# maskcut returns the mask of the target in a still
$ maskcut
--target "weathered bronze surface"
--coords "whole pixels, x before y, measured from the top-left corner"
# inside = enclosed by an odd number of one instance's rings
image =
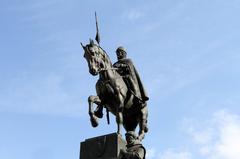
[[[148,131],[147,120],[148,115],[147,102],[149,98],[145,90],[139,75],[131,59],[127,58],[127,50],[122,46],[117,48],[116,53],[118,60],[113,65],[108,55],[100,46],[100,37],[96,13],[95,13],[97,32],[96,38],[97,44],[92,40],[90,38],[90,43],[86,45],[81,44],[84,51],[84,57],[87,62],[90,74],[94,76],[100,76],[96,84],[96,91],[97,95],[90,95],[88,98],[90,120],[93,127],[98,126],[98,118],[103,118],[103,108],[105,108],[107,113],[107,120],[109,124],[109,112],[116,116],[117,128],[117,133],[111,135],[107,135],[91,139],[87,139],[86,141],[81,143],[81,148],[80,159],[96,159],[94,158],[103,159],[145,159],[146,151],[141,142]],[[123,142],[120,134],[121,130],[121,123],[126,131],[126,138],[127,144]],[[135,133],[135,129],[139,124],[139,131],[137,136]],[[96,104],[96,110],[93,109]]]
[[[147,124],[147,116],[148,114],[146,100],[147,102],[148,98],[145,92],[138,74],[131,60],[126,58],[126,56],[121,57],[118,62],[115,63],[115,68],[112,64],[108,55],[99,45],[95,44],[93,40],[90,40],[90,44],[85,45],[87,46],[82,45],[84,52],[84,56],[88,64],[90,74],[94,75],[99,75],[99,78],[96,84],[96,88],[97,96],[90,95],[88,99],[89,105],[89,113],[92,125],[94,127],[98,126],[97,117],[102,118],[102,109],[105,108],[109,111],[116,116],[117,126],[117,133],[120,133],[120,124],[124,124],[123,125],[126,131],[134,131],[139,123],[139,138],[141,141],[144,137],[144,133],[148,131]],[[93,109],[93,103],[99,106],[94,113]]]

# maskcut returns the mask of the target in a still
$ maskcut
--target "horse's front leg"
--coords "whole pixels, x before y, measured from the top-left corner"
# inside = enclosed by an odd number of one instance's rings
[[[91,124],[93,127],[97,127],[98,125],[97,116],[96,116],[94,111],[93,113],[93,103],[97,104],[99,106],[97,107],[102,107],[101,105],[101,101],[99,97],[98,96],[94,96],[92,95],[88,97],[89,109],[89,113]]]

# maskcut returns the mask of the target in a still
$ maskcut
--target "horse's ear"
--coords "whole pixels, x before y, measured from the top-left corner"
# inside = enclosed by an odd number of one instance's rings
[[[94,42],[91,38],[90,41],[90,46],[94,46]]]
[[[85,52],[85,48],[86,48],[81,42],[81,45]]]

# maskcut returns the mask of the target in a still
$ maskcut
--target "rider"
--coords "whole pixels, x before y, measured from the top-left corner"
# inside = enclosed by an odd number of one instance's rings
[[[149,99],[145,90],[142,83],[138,73],[131,59],[127,58],[127,53],[125,49],[121,46],[117,48],[116,52],[118,60],[113,66],[117,68],[118,73],[122,76],[127,86],[130,91],[135,97],[137,105],[140,105],[142,115],[142,119],[143,121],[141,122],[139,122],[143,124],[142,126],[140,123],[140,127],[146,132],[148,131],[147,122],[147,105],[146,101],[150,100]],[[139,132],[140,135],[143,132]]]
[[[146,151],[144,147],[137,138],[136,133],[135,135],[134,131],[129,131],[125,134],[127,143],[126,147],[128,148],[126,150],[122,149],[120,151],[120,155],[121,157],[119,158],[124,159],[145,159]]]
[[[127,53],[125,49],[121,46],[117,48],[116,52],[118,60],[113,66],[117,68],[118,68],[118,72],[123,78],[128,88],[138,99],[140,103],[144,103],[149,99],[141,81],[138,73],[131,59],[127,58]]]

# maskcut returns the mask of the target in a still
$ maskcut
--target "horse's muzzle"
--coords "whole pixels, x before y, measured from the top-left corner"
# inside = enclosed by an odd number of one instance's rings
[[[90,71],[89,69],[89,73],[93,75],[94,76],[95,76],[99,73],[95,70],[91,69]]]

